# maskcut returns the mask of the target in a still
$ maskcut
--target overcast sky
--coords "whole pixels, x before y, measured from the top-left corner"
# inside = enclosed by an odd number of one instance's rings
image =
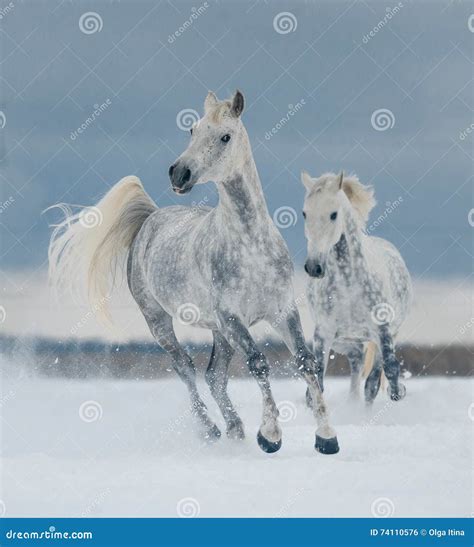
[[[465,276],[472,271],[473,198],[472,185],[472,77],[474,16],[471,2],[233,2],[123,1],[109,2],[2,2],[0,9],[0,184],[0,269],[44,268],[52,213],[41,217],[41,210],[58,201],[87,205],[95,203],[110,186],[127,174],[137,174],[159,206],[197,202],[207,196],[212,205],[217,201],[213,184],[198,187],[183,198],[172,193],[167,173],[169,166],[187,145],[189,134],[181,128],[188,120],[178,114],[187,108],[202,114],[202,102],[209,88],[225,99],[238,87],[244,92],[247,106],[243,118],[248,131],[271,215],[282,206],[296,210],[295,224],[281,230],[298,265],[305,260],[305,245],[301,212],[304,193],[298,177],[302,168],[315,175],[329,170],[355,172],[363,182],[374,185],[378,204],[370,221],[389,211],[372,232],[398,245],[412,273],[422,278]],[[98,104],[102,107],[94,122],[85,124]]]

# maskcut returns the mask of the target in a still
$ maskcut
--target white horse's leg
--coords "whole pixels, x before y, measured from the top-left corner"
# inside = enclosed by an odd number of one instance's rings
[[[380,388],[381,383],[382,367],[382,356],[378,347],[377,347],[373,366],[370,372],[367,376],[364,389],[365,396],[365,400],[367,404],[372,404],[376,397]]]
[[[264,354],[260,352],[255,342],[251,336],[248,330],[237,316],[226,312],[221,312],[218,316],[220,331],[233,348],[241,350],[247,356],[247,365],[251,373],[257,381],[262,393],[263,399],[263,411],[262,422],[257,437],[258,444],[262,450],[268,453],[273,453],[281,448],[282,440],[281,441],[282,433],[278,421],[279,412],[272,394],[268,376],[269,374],[269,368]]]
[[[406,389],[404,385],[399,382],[400,368],[400,364],[396,357],[392,335],[389,333],[388,326],[385,324],[379,327],[380,344],[382,353],[383,365],[383,369],[386,377],[389,383],[389,392],[391,400],[396,401],[401,400],[406,394]]]
[[[245,438],[243,424],[234,407],[227,393],[228,374],[228,370],[234,351],[234,350],[222,335],[218,331],[213,331],[214,342],[210,360],[205,376],[211,392],[221,411],[226,423],[228,438],[241,439]]]
[[[274,327],[284,340],[291,353],[295,356],[298,373],[304,378],[308,385],[313,405],[312,409],[317,421],[318,427],[316,432],[315,449],[324,454],[333,454],[339,452],[339,447],[335,431],[330,425],[328,412],[318,377],[318,371],[321,375],[325,369],[322,361],[315,359],[315,357],[309,350],[306,345],[300,320],[299,314],[295,309],[287,314],[286,319]]]
[[[355,399],[359,399],[360,383],[361,374],[362,366],[364,359],[365,352],[363,343],[359,343],[354,345],[347,354],[347,358],[349,363],[350,369],[350,397]]]

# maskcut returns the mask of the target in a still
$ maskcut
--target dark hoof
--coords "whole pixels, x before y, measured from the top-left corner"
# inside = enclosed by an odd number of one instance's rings
[[[280,439],[279,441],[275,442],[270,441],[263,436],[260,431],[258,431],[257,438],[257,440],[258,444],[263,451],[267,453],[272,453],[276,452],[281,448],[282,444],[282,440]]]
[[[398,384],[398,388],[396,392],[393,392],[389,386],[388,391],[391,400],[394,401],[399,401],[405,397],[406,395],[406,387],[402,384]]]
[[[311,410],[313,407],[313,402],[312,395],[311,395],[309,387],[308,387],[306,391],[306,395],[305,396],[306,400],[306,404]]]
[[[322,454],[334,454],[339,452],[339,447],[338,442],[336,437],[325,439],[317,435],[316,434],[315,445],[315,449]]]
[[[229,424],[229,425],[226,432],[229,439],[238,440],[242,440],[245,438],[245,434],[242,422],[240,421],[236,421]]]
[[[205,432],[204,437],[207,442],[211,443],[215,442],[221,437],[221,433],[219,429],[215,424],[214,426],[213,426]]]

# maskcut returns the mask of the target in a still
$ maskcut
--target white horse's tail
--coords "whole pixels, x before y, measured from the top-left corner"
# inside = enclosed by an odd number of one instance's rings
[[[95,206],[82,208],[79,212],[73,213],[71,207],[65,204],[58,204],[52,207],[59,208],[65,215],[64,220],[55,226],[51,238],[48,252],[49,264],[49,279],[55,290],[68,289],[75,293],[81,287],[85,287],[92,310],[100,317],[111,320],[107,304],[116,279],[117,270],[122,265],[130,247],[146,219],[158,208],[145,191],[140,180],[134,176],[129,176],[120,180]]]
[[[376,350],[377,348],[375,342],[368,342],[366,349],[365,357],[362,375],[363,378],[367,378],[372,370],[374,365],[375,359]],[[385,374],[382,368],[381,375],[381,389],[383,390],[385,387]]]

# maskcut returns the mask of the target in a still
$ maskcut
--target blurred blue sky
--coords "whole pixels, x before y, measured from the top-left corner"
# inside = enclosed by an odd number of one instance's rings
[[[474,12],[472,2],[367,2],[177,1],[13,2],[0,5],[0,166],[0,265],[1,269],[44,268],[49,234],[48,223],[55,220],[54,214],[41,215],[41,210],[58,201],[89,206],[124,175],[137,174],[159,206],[198,201],[207,195],[213,205],[217,196],[212,184],[199,187],[183,198],[172,193],[167,175],[168,167],[188,144],[188,134],[177,126],[177,114],[185,108],[200,112],[208,88],[224,99],[238,87],[246,95],[247,107],[244,116],[271,214],[282,206],[293,207],[299,216],[295,225],[282,230],[297,264],[306,258],[301,211],[304,192],[298,177],[303,167],[315,175],[331,169],[357,173],[363,182],[374,184],[378,205],[371,218],[376,219],[393,201],[403,200],[373,232],[399,246],[413,274],[425,278],[469,275],[472,271],[472,228],[467,217],[473,206],[472,177],[473,133],[467,132],[472,125]],[[389,128],[373,128],[373,113],[381,108],[389,110]],[[81,134],[70,137],[103,102],[108,106]],[[265,136],[298,102],[303,106],[270,138]],[[89,11],[97,13],[88,18],[80,18]]]

